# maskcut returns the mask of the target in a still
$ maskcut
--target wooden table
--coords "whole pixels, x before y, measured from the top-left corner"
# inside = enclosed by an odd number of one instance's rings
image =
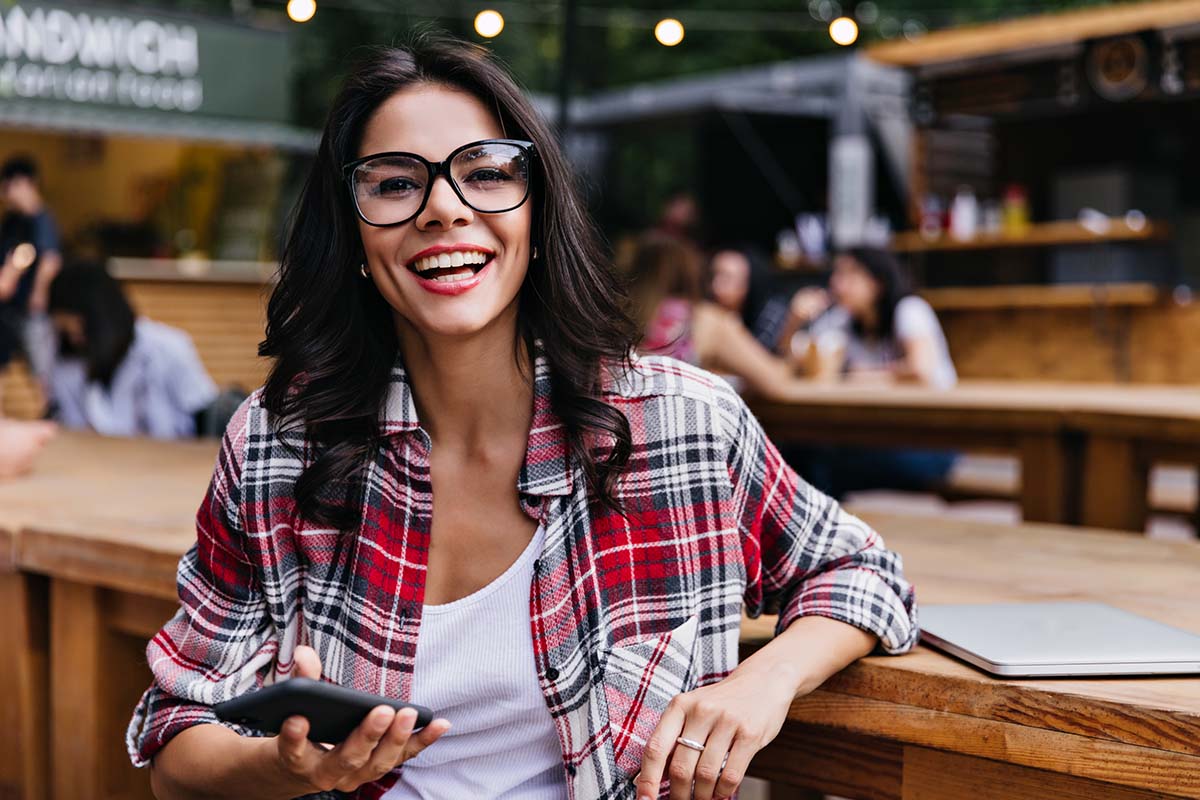
[[[1125,679],[998,681],[924,647],[901,658],[869,658],[839,674],[817,692],[796,702],[781,737],[756,758],[751,773],[777,783],[858,798],[1144,798],[1162,795],[1200,798],[1200,679]],[[193,539],[191,518],[212,467],[214,446],[117,443],[66,436],[53,444],[35,476],[0,486],[0,552],[18,570],[4,576],[28,613],[15,643],[27,675],[25,706],[46,716],[23,723],[28,742],[50,742],[23,750],[24,799],[149,798],[145,773],[133,770],[123,756],[123,730],[133,703],[150,678],[142,657],[145,641],[175,609],[174,564]],[[1009,526],[873,514],[869,519],[901,554],[923,602],[1036,599],[1098,599],[1200,632],[1200,544],[1158,542],[1113,533],[1035,525]],[[773,621],[747,621],[742,638],[752,648]],[[62,502],[63,497],[105,497],[98,510]],[[48,473],[55,467],[77,471],[74,486]],[[135,488],[99,490],[116,473]],[[39,517],[35,496],[49,504]]]
[[[852,798],[922,800],[1008,800],[1012,798],[1101,798],[1200,797],[1200,678],[997,680],[924,646],[906,656],[866,658],[833,678],[818,691],[794,703],[782,735],[754,760],[751,775]],[[922,603],[1046,600],[1098,600],[1200,633],[1200,544],[1143,540],[1119,533],[1026,524],[1010,526],[873,514],[865,516],[901,554]],[[762,620],[744,626],[743,642],[764,636]]]
[[[138,694],[151,680],[144,658],[145,641],[177,607],[174,577],[178,559],[195,538],[193,521],[217,457],[217,442],[164,443],[61,432],[39,457],[34,474],[0,485],[0,604],[0,637],[9,652],[0,654],[0,753],[0,797],[18,797],[24,800],[133,797],[150,797],[144,773],[135,772],[124,755],[123,730]]]
[[[775,442],[846,444],[1011,452],[1019,456],[1022,472],[1020,499],[1024,520],[1138,531],[1145,530],[1149,468],[1158,460],[1200,464],[1200,391],[1180,387],[966,382],[946,391],[910,386],[875,387],[813,383],[805,393],[786,402],[752,402],[751,406]]]

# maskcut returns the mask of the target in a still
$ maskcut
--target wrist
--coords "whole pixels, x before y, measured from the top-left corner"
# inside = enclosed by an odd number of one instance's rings
[[[765,687],[780,687],[781,691],[785,690],[791,699],[811,691],[820,682],[814,683],[812,671],[808,667],[805,659],[787,657],[783,652],[772,652],[769,643],[749,657],[736,668],[733,673],[744,677],[748,677]]]

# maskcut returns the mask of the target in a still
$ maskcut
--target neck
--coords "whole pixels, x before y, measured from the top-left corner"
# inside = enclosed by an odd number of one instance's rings
[[[435,443],[456,449],[479,450],[498,439],[527,436],[533,413],[533,358],[521,341],[514,352],[517,335],[515,312],[479,334],[462,337],[431,336],[417,331],[404,321],[400,321],[400,347],[412,387],[421,424]]]
[[[864,331],[873,334],[877,333],[877,329],[879,324],[879,316],[874,306],[870,306],[858,315],[858,319]]]

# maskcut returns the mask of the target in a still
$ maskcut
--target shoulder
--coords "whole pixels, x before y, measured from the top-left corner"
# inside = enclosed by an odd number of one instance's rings
[[[135,323],[135,342],[140,346],[156,352],[160,352],[175,355],[181,352],[189,352],[195,349],[190,336],[185,331],[145,317],[138,317]]]
[[[705,434],[720,436],[736,428],[745,409],[745,402],[722,377],[693,365],[665,356],[644,355],[634,357],[627,371],[612,376],[605,388],[605,400],[623,410],[644,411],[656,406],[659,413],[638,415],[648,419],[652,417],[659,426],[676,428],[680,433],[694,433],[699,428]]]
[[[915,294],[905,295],[897,304],[896,309],[897,315],[904,313],[913,315],[932,316],[936,317],[934,310],[927,300],[920,296]]]
[[[702,301],[694,304],[693,314],[695,325],[707,324],[718,330],[741,324],[741,319],[732,312],[714,303],[707,301]]]
[[[939,326],[936,314],[931,305],[923,298],[915,294],[906,296],[897,303],[894,314],[894,325],[896,332],[902,335],[929,331]]]

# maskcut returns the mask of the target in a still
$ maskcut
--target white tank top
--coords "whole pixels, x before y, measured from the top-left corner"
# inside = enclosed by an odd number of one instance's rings
[[[411,698],[452,722],[451,730],[401,768],[400,781],[384,795],[385,800],[458,800],[462,798],[504,798],[508,800],[564,800],[567,796],[564,760],[557,733],[539,685],[530,628],[529,599],[534,560],[541,551],[544,534],[540,526],[528,546],[504,573],[475,593],[443,605],[425,605],[419,629]]]

